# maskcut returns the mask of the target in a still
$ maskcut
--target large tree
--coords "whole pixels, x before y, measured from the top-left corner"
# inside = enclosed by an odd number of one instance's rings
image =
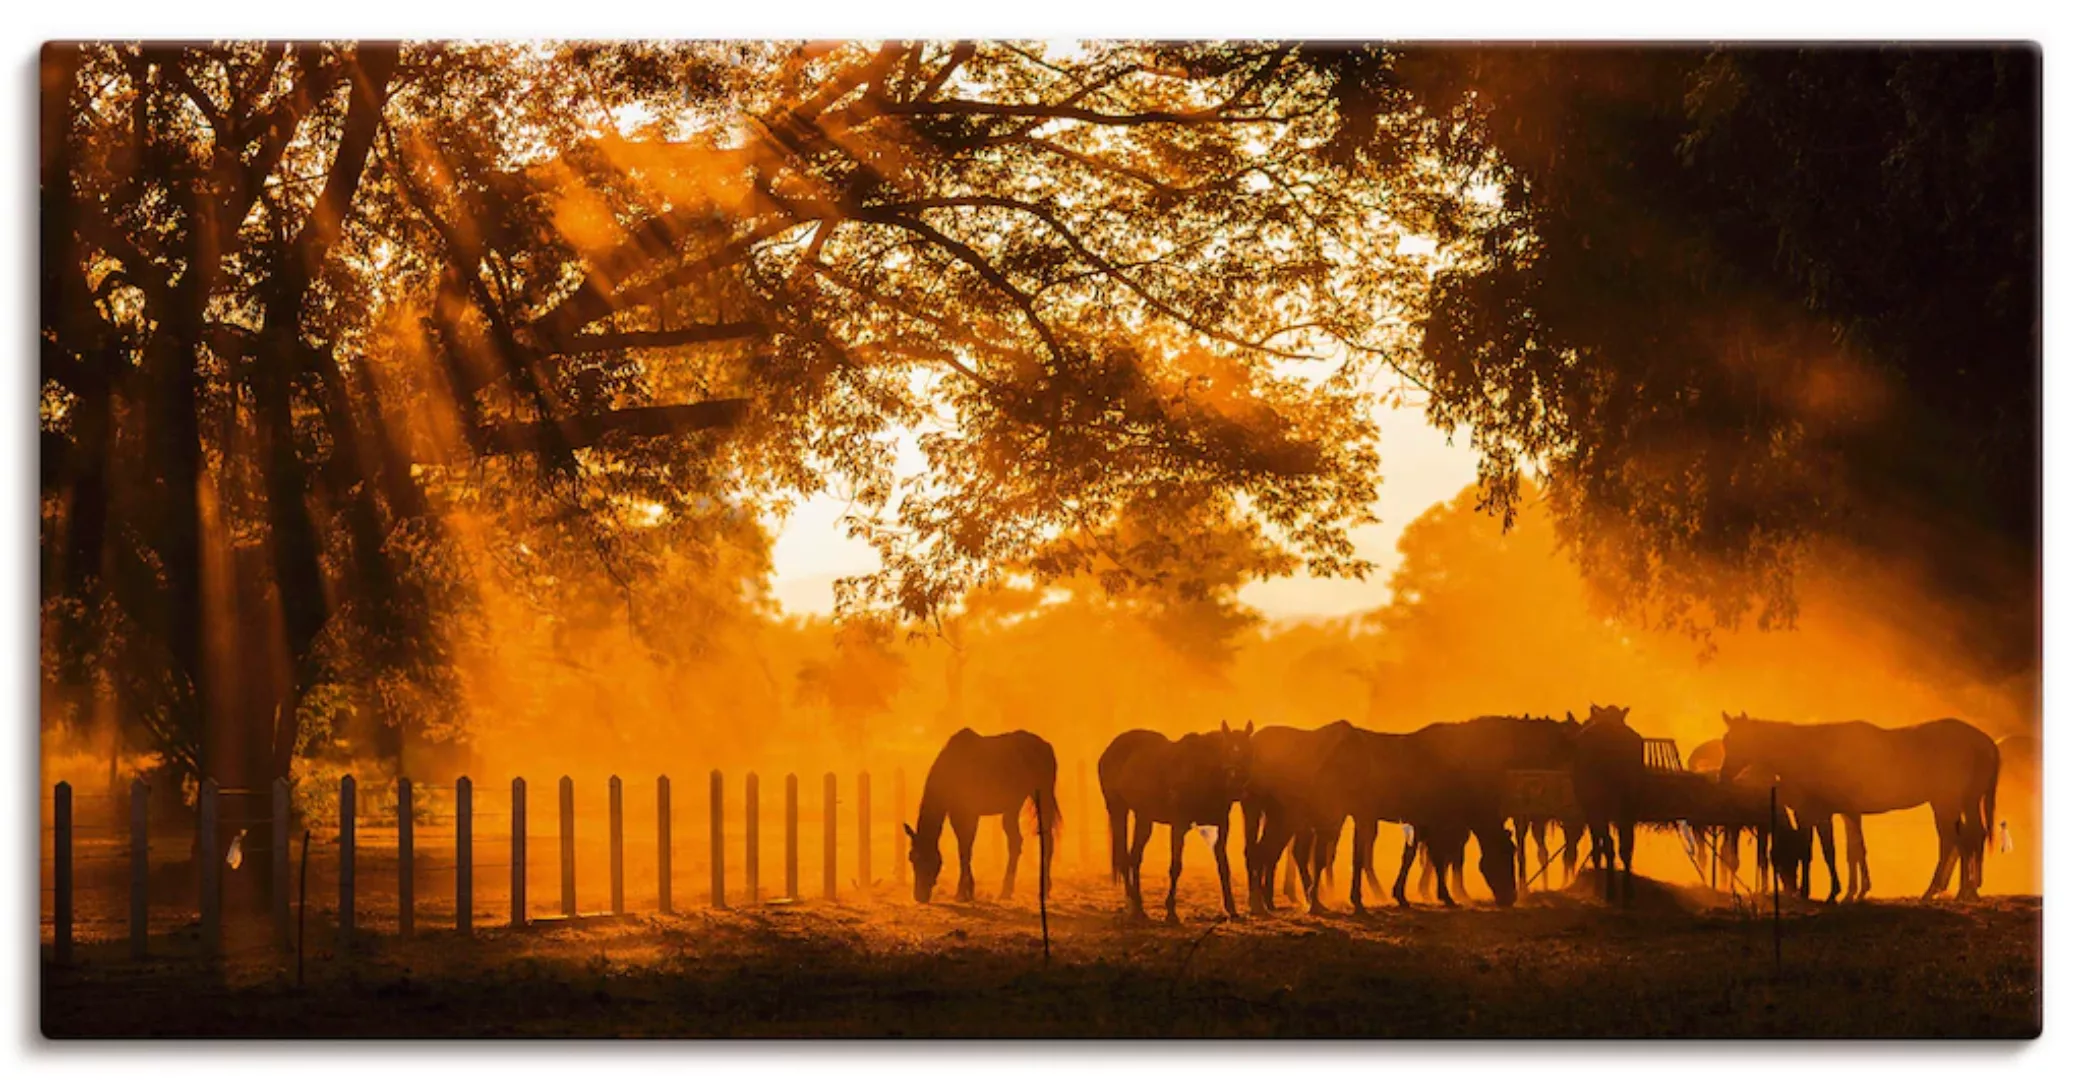
[[[758,550],[753,512],[774,494],[837,485],[865,508],[853,525],[883,551],[885,569],[848,597],[853,605],[919,617],[1050,544],[1052,573],[1076,574],[1092,556],[1059,538],[1109,526],[1124,500],[1147,491],[1194,491],[1281,555],[1327,573],[1358,571],[1346,527],[1365,518],[1374,465],[1363,388],[1373,367],[1395,362],[1424,267],[1397,244],[1434,177],[1422,170],[1362,168],[1352,154],[1342,55],[1282,45],[1112,45],[1061,51],[1013,45],[52,46],[44,63],[46,612],[53,702],[112,694],[181,770],[256,784],[286,771],[312,687],[340,683],[380,705],[412,702],[382,687],[440,682],[458,635],[443,625],[472,595],[463,567],[514,564],[504,553],[549,535],[618,584],[627,620],[651,641],[691,621],[644,587],[650,571],[733,532]],[[898,486],[896,441],[914,434],[927,467]]]

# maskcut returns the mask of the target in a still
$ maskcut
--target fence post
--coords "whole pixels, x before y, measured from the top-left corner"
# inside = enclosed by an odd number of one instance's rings
[[[573,918],[577,913],[576,895],[575,836],[575,801],[573,781],[568,775],[559,780],[560,889],[562,915]]]
[[[895,771],[893,798],[893,872],[895,884],[902,887],[907,879],[907,847],[903,830],[905,822],[904,811],[907,801],[906,780],[904,770],[900,768]]]
[[[290,785],[287,777],[278,777],[271,784],[271,832],[269,849],[271,853],[271,904],[278,946],[286,950],[291,947],[289,835],[290,827]]]
[[[799,860],[798,778],[791,772],[785,779],[785,820],[784,824],[785,852],[784,876],[786,896],[792,900],[799,899]]]
[[[868,890],[872,884],[872,848],[871,777],[869,772],[863,770],[858,776],[858,831],[859,851],[858,855],[859,877],[857,887],[862,890]]]
[[[526,866],[527,856],[526,781],[518,776],[512,783],[512,807],[511,846],[510,925],[518,928],[527,925],[526,906]]]
[[[624,914],[623,830],[622,783],[618,776],[611,776],[609,782],[610,878],[611,912],[618,916]]]
[[[214,780],[205,779],[199,787],[197,848],[200,864],[199,868],[200,908],[203,949],[206,955],[215,956],[221,950],[220,894],[217,850],[218,786]]]
[[[149,824],[148,819],[149,786],[142,778],[134,779],[131,788],[130,821],[131,833],[130,950],[132,960],[144,960],[148,955]]]
[[[757,773],[748,772],[746,780],[746,820],[745,839],[746,845],[745,868],[747,903],[755,907],[760,904],[759,861],[759,789]]]
[[[466,775],[457,779],[455,800],[456,814],[456,928],[461,935],[467,937],[472,934],[474,914],[473,879],[473,800],[472,783]]]
[[[671,914],[673,910],[672,895],[672,849],[671,830],[672,826],[670,784],[668,777],[660,775],[657,782],[658,825],[657,830],[658,858],[658,900],[660,913]]]
[[[709,854],[711,893],[711,906],[717,908],[727,908],[725,889],[723,773],[719,770],[712,770],[710,777],[710,850]]]
[[[823,898],[828,901],[837,899],[837,834],[838,830],[837,779],[836,774],[828,772],[824,777],[823,789],[824,827],[823,870]]]
[[[69,964],[72,957],[73,917],[73,822],[72,785],[66,781],[60,781],[54,787],[54,957],[57,964]]]
[[[398,793],[397,803],[399,868],[399,932],[401,937],[411,937],[414,932],[414,846],[412,785],[410,779],[402,776],[397,779]]]
[[[355,923],[354,898],[354,864],[356,832],[356,781],[350,773],[342,777],[340,789],[340,838],[339,907],[338,924],[339,946],[343,951],[349,947]]]

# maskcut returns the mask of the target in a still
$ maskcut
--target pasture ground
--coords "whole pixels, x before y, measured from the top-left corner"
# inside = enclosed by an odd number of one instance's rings
[[[41,1028],[51,1038],[152,1036],[469,1038],[526,1036],[1391,1037],[2034,1037],[2041,1029],[2041,905],[2038,897],[2001,896],[1973,904],[1880,901],[1834,907],[1786,903],[1780,969],[1774,973],[1771,914],[1710,901],[1703,890],[1646,884],[1633,910],[1610,909],[1586,890],[1533,894],[1512,910],[1419,908],[1315,919],[1288,908],[1269,918],[1218,922],[1213,882],[1182,882],[1182,925],[1128,924],[1105,877],[1065,875],[1050,903],[1051,961],[1044,966],[1034,900],[920,906],[890,887],[838,903],[767,904],[756,909],[541,922],[522,931],[487,925],[467,944],[431,909],[412,940],[372,933],[345,952],[335,947],[330,914],[314,906],[304,988],[297,989],[293,957],[250,943],[212,964],[194,958],[194,926],[173,926],[152,941],[159,959],[133,964],[120,940],[86,941],[71,967],[43,966]],[[1162,873],[1145,875],[1156,911],[1160,911]]]

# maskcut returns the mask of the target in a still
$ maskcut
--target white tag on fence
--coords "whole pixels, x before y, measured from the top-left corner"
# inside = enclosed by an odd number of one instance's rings
[[[2007,854],[2012,852],[2014,848],[2012,837],[2006,821],[1999,823],[2000,843],[1999,847],[2000,853]]]
[[[239,833],[233,837],[226,858],[226,862],[229,868],[236,870],[241,866],[243,860],[242,847],[242,842],[247,833],[246,829],[241,829]]]
[[[1403,841],[1406,846],[1414,845],[1415,841],[1415,829],[1411,824],[1405,823],[1402,827]]]
[[[1212,852],[1214,848],[1219,830],[1215,825],[1195,825],[1194,830],[1208,845]]]

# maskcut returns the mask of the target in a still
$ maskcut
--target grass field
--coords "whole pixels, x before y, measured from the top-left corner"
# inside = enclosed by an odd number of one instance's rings
[[[1331,1037],[1807,1036],[2032,1038],[2041,1028],[2041,911],[2038,897],[1998,897],[1971,905],[1885,901],[1833,907],[1787,903],[1776,971],[1771,915],[1711,901],[1705,891],[1646,883],[1632,910],[1611,909],[1585,890],[1534,894],[1513,910],[1428,908],[1316,919],[1288,908],[1268,918],[1219,922],[1212,882],[1182,890],[1182,925],[1130,924],[1103,876],[1065,876],[1051,902],[1049,959],[1045,964],[1035,902],[917,905],[890,889],[842,903],[768,904],[756,909],[540,922],[522,931],[489,926],[467,943],[449,929],[425,929],[412,940],[372,933],[343,954],[325,912],[314,906],[304,988],[296,987],[294,958],[249,942],[213,964],[194,958],[194,927],[174,927],[153,942],[160,959],[131,963],[120,940],[88,941],[70,968],[44,967],[41,1027],[49,1037],[951,1036],[1090,1037],[1308,1036]]]

